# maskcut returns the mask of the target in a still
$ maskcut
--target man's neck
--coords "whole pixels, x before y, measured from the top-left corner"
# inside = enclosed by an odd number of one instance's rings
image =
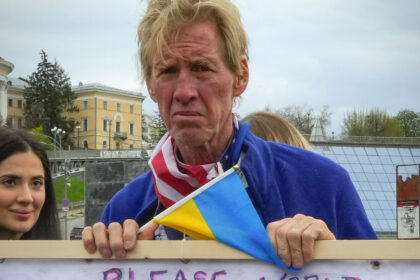
[[[223,146],[223,148],[214,148],[209,145],[197,146],[192,147],[188,145],[184,145],[178,146],[176,144],[175,150],[177,158],[183,163],[190,165],[199,165],[211,163],[214,163],[216,158],[221,154],[222,154],[224,150],[229,142],[229,139]],[[221,146],[223,145],[218,145]]]
[[[234,129],[232,125],[223,137],[209,141],[203,145],[193,146],[195,145],[179,143],[175,140],[175,152],[178,160],[185,164],[192,165],[200,165],[204,164],[213,163],[224,153],[231,140],[233,133]]]

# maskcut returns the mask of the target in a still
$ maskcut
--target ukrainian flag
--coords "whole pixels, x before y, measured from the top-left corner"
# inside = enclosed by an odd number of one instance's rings
[[[275,251],[267,232],[256,211],[237,172],[232,168],[198,189],[158,215],[152,221],[178,230],[198,240],[217,240],[242,251],[258,259],[269,262],[291,271],[300,271],[300,269],[286,267]]]

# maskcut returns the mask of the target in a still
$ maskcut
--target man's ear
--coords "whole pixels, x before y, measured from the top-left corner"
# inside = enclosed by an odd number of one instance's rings
[[[146,80],[146,84],[149,94],[149,95],[154,102],[157,102],[156,97],[156,95],[151,84],[150,80]]]
[[[244,92],[247,86],[249,79],[249,70],[247,60],[244,56],[241,59],[241,73],[235,77],[233,88],[234,97],[239,96]]]

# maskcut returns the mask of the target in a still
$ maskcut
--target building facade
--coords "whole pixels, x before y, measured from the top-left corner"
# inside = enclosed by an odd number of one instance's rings
[[[0,57],[0,121],[6,120],[8,116],[8,101],[7,90],[9,82],[8,78],[8,74],[13,71],[14,65],[10,62],[7,61]]]
[[[73,138],[74,148],[102,150],[119,150],[138,149],[142,148],[142,104],[145,97],[140,93],[113,88],[99,83],[90,83],[85,85],[81,83],[71,88],[78,95],[75,104],[79,109],[79,112],[65,113],[66,117],[74,119],[77,125],[74,132],[71,136]],[[24,90],[27,83],[20,79],[8,78],[7,95],[7,123],[9,127],[18,128],[24,128],[23,106],[24,104]]]
[[[138,149],[142,148],[142,103],[145,97],[139,93],[112,88],[98,83],[93,83],[84,85],[81,83],[71,89],[78,95],[75,105],[79,108],[79,112],[68,114],[68,117],[73,118],[78,124],[73,135],[74,139],[75,147],[100,150],[117,150]]]

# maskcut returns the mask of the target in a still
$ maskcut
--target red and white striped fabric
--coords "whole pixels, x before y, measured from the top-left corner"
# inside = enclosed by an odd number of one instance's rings
[[[208,182],[218,175],[217,167],[216,163],[212,163],[203,165],[187,165],[180,162],[176,158],[174,150],[175,148],[174,140],[167,132],[159,142],[155,148],[149,161],[149,165],[153,173],[155,186],[155,191],[162,204],[167,208]]]

